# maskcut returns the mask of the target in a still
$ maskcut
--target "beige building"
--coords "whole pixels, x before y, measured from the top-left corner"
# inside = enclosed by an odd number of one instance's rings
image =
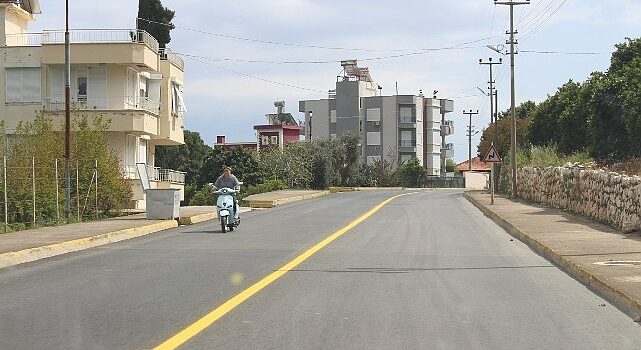
[[[183,188],[185,174],[174,170],[154,168],[155,146],[160,145],[178,145],[183,143],[183,133],[185,106],[183,100],[183,85],[184,65],[182,59],[168,49],[159,48],[158,41],[146,32],[132,29],[128,30],[74,30],[70,31],[71,51],[71,84],[72,114],[99,115],[111,121],[107,135],[110,144],[120,157],[123,175],[133,182],[135,207],[141,209],[145,207],[145,196],[141,188],[136,163],[146,163],[152,188]],[[20,1],[0,1],[0,77],[0,114],[9,133],[22,121],[31,121],[39,111],[51,116],[62,127],[64,120],[65,98],[65,75],[64,31],[45,31],[41,33],[29,33],[28,24],[35,20],[34,14],[39,13],[38,0]]]

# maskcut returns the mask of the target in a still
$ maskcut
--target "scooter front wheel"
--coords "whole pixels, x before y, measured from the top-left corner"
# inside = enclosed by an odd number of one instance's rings
[[[227,229],[227,218],[228,217],[224,216],[220,218],[221,229],[222,233],[226,233]]]

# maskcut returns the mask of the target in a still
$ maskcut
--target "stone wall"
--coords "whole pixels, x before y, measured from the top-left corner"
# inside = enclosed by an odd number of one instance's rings
[[[581,215],[609,224],[626,232],[631,232],[639,229],[641,222],[640,212],[641,206],[641,179],[637,176],[629,176],[569,163],[561,167],[536,168],[526,167],[519,169],[517,174],[519,197],[548,205],[553,207],[565,209],[573,213]]]

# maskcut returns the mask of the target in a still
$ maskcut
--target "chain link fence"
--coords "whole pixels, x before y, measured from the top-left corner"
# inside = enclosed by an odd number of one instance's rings
[[[73,159],[69,161],[69,180],[67,184],[66,168],[64,159],[39,159],[35,157],[11,158],[4,156],[1,163],[2,168],[0,189],[2,193],[0,208],[4,222],[4,233],[8,232],[72,222],[78,222],[98,219],[100,215],[98,203],[99,185],[98,162],[94,160]]]

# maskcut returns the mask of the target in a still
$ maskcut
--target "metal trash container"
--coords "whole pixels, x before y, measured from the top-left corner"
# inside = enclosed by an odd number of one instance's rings
[[[147,219],[159,220],[174,219],[179,218],[180,198],[180,189],[149,189],[145,191],[146,195],[146,215]]]

